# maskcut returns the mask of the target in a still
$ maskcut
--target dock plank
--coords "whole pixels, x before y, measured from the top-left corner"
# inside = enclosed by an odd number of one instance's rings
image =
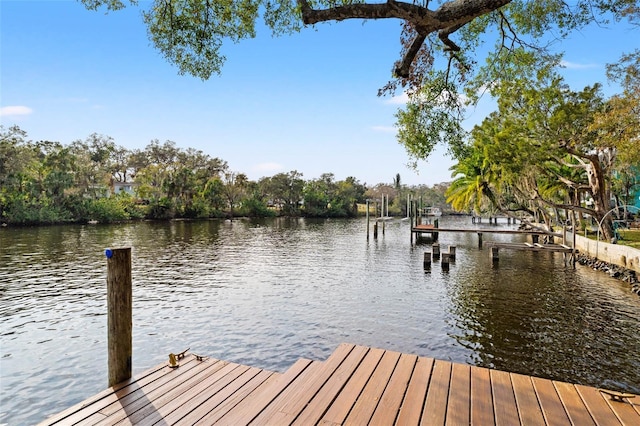
[[[402,354],[390,379],[386,388],[370,421],[370,424],[376,425],[386,425],[394,423],[398,414],[410,379],[417,361],[418,357],[413,355]]]
[[[446,418],[447,402],[449,395],[449,388],[452,364],[447,361],[436,360],[434,365],[431,379],[427,393],[425,404],[420,424],[427,425],[444,424]]]
[[[627,401],[614,401],[596,388],[454,363],[358,345],[342,344],[324,362],[300,359],[282,374],[214,359],[197,360],[189,355],[176,370],[163,365],[157,366],[134,378],[106,390],[46,420],[42,424],[72,425],[80,424],[195,425],[262,425],[313,424],[332,425],[355,424],[388,425],[533,425],[640,425],[640,406]]]
[[[489,369],[471,366],[471,424],[484,425],[494,424],[495,420],[493,410],[493,404]]]
[[[355,403],[345,422],[351,424],[368,424],[376,408],[401,355],[399,352],[390,351],[386,351]]]
[[[189,393],[185,392],[175,397],[161,407],[157,407],[153,413],[145,418],[145,423],[152,424],[162,420],[168,424],[172,424],[178,421],[192,411],[206,404],[210,404],[215,408],[214,396],[224,392],[224,397],[229,397],[230,393],[224,390],[233,392],[236,389],[230,384],[250,370],[249,366],[239,365],[236,367],[225,372],[222,368],[215,377],[211,377],[198,383],[189,389]]]
[[[534,387],[530,377],[524,375],[511,373],[511,378],[521,423],[527,425],[544,424],[544,416]]]
[[[405,397],[400,410],[397,421],[397,425],[414,425],[419,423],[422,413],[428,387],[434,362],[435,359],[419,357],[417,361],[412,375],[409,382]]]
[[[164,407],[180,396],[188,392],[204,380],[208,380],[216,381],[230,372],[243,366],[233,363],[226,363],[222,368],[218,368],[218,363],[198,374],[194,375],[179,383],[171,383],[167,386],[158,389],[142,398],[138,399],[134,404],[125,405],[121,411],[119,411],[105,420],[106,424],[112,424],[115,422],[126,425],[154,424],[156,419],[162,419],[162,414],[167,412]]]
[[[493,400],[496,426],[511,426],[519,423],[519,417],[511,377],[509,373],[497,370],[490,370],[491,385],[493,393]]]
[[[250,380],[229,398],[224,401],[213,409],[200,407],[181,420],[188,424],[200,425],[204,426],[214,424],[241,402],[255,392],[260,392],[259,387],[267,387],[280,376],[280,374],[265,370],[259,370],[261,371]]]
[[[309,371],[309,367],[315,363],[313,361],[305,359],[300,359],[280,377],[259,393],[252,393],[229,411],[219,420],[226,424],[248,424],[268,405],[297,379],[304,373]]]
[[[81,421],[110,404],[117,401],[121,397],[128,394],[132,391],[132,385],[142,386],[164,377],[174,370],[165,365],[158,365],[146,371],[135,377],[108,388],[89,398],[79,403],[74,405],[63,411],[44,420],[40,425],[66,424],[76,424]],[[189,365],[189,361],[195,359],[192,357],[183,364]]]
[[[561,426],[566,425],[570,426],[571,424],[560,398],[552,381],[547,379],[534,377],[533,376],[532,381],[537,398],[539,402],[544,419],[548,425],[556,425]]]
[[[577,391],[596,424],[601,426],[610,425],[620,425],[621,423],[607,402],[605,398],[598,390],[579,385],[574,385]]]
[[[295,420],[293,424],[305,425],[314,424],[318,422],[332,403],[343,389],[349,380],[355,372],[369,350],[369,348],[361,346],[356,346],[349,355],[332,376],[326,382],[319,393],[304,407]]]
[[[217,360],[213,360],[206,363],[195,361],[187,363],[182,363],[179,368],[174,369],[167,367],[168,371],[166,375],[159,379],[147,384],[139,382],[130,385],[125,395],[121,395],[110,404],[101,409],[92,416],[88,417],[82,421],[74,424],[82,426],[87,425],[111,424],[121,419],[126,418],[128,414],[140,408],[149,402],[148,397],[152,398],[156,395],[161,396],[164,392],[160,390],[170,384],[179,383],[210,368],[220,368],[227,363]]]
[[[570,419],[574,425],[582,425],[586,426],[595,424],[590,414],[579,395],[574,385],[567,383],[554,381],[554,384],[562,401],[566,411]]]
[[[384,355],[385,351],[381,349],[370,349],[356,372],[348,382],[340,394],[341,398],[335,401],[323,416],[320,422],[322,424],[343,424],[356,401],[371,376]]]
[[[316,368],[306,375],[303,382],[296,386],[292,386],[284,391],[252,421],[256,424],[288,424],[294,421],[299,413],[309,401],[313,398],[326,382],[330,376],[334,374],[348,357],[354,349],[354,345],[341,345],[324,363],[318,364],[318,368]]]
[[[470,366],[459,364],[453,364],[452,369],[447,410],[446,424],[451,425],[469,425],[471,420],[470,414],[471,370]]]
[[[615,401],[595,388],[590,388],[583,386],[575,385],[581,396],[591,395],[595,399],[597,399],[594,394],[600,395],[623,425],[635,425],[640,424],[639,418],[640,408],[637,404],[632,404],[630,399],[623,399],[623,401]],[[595,418],[597,422],[599,419]]]

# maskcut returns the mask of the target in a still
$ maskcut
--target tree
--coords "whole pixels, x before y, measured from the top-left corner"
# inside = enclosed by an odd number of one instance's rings
[[[228,0],[224,1],[190,0],[153,0],[142,15],[153,44],[183,74],[187,73],[205,79],[220,71],[225,59],[221,52],[224,40],[235,42],[256,36],[256,22],[261,16],[274,35],[291,33],[302,29],[306,25],[351,19],[395,19],[402,23],[400,36],[401,56],[393,67],[392,80],[381,89],[381,93],[390,93],[402,87],[410,95],[410,103],[398,115],[398,139],[417,160],[427,157],[439,141],[447,142],[455,156],[461,154],[464,133],[459,125],[465,105],[474,103],[485,88],[509,73],[528,72],[534,64],[520,50],[557,64],[559,57],[550,51],[549,33],[560,39],[592,22],[602,25],[627,19],[634,24],[640,16],[636,0],[577,0],[570,4],[562,0],[457,0],[433,2],[426,0],[397,1],[333,0]],[[125,7],[125,0],[80,0],[90,9],[117,10]],[[129,4],[138,4],[137,0],[129,0]]]
[[[269,183],[267,187],[272,201],[275,205],[280,206],[282,211],[285,215],[294,215],[299,214],[300,208],[300,202],[303,198],[304,182],[302,173],[295,170],[288,173],[280,173],[273,176],[269,179]]]
[[[622,198],[625,205],[634,204],[631,199],[634,188],[640,186],[640,49],[623,56],[618,63],[608,66],[608,75],[610,79],[621,83],[623,87],[623,93],[612,97],[607,102],[604,110],[596,116],[591,126],[592,130],[597,132],[601,138],[606,139],[616,149],[617,163],[614,174],[613,189],[615,195],[618,199]]]
[[[559,76],[552,73],[543,73],[532,78],[505,79],[491,89],[498,98],[498,109],[472,131],[473,144],[454,170],[459,174],[449,190],[449,199],[456,208],[479,208],[484,197],[494,208],[504,212],[520,209],[541,215],[549,225],[552,212],[559,217],[558,209],[571,210],[588,214],[601,223],[610,208],[610,187],[618,150],[623,141],[638,140],[637,130],[626,138],[611,137],[611,133],[598,126],[599,120],[607,110],[607,104],[603,99],[598,84],[578,92],[571,91]],[[580,205],[580,194],[587,194],[592,201],[592,207]],[[611,225],[608,221],[603,224],[603,234],[608,238],[613,237]]]
[[[237,205],[244,195],[248,182],[247,176],[243,173],[228,171],[223,174],[224,184],[222,191],[227,200],[229,211],[229,216],[233,218],[234,212],[234,207]]]

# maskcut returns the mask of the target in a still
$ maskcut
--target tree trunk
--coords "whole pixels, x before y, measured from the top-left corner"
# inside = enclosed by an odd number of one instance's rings
[[[602,234],[607,241],[611,240],[614,235],[611,217],[606,215],[609,211],[610,199],[609,190],[606,182],[604,169],[599,159],[598,155],[593,155],[589,157],[590,161],[587,168],[588,179],[594,203],[595,217],[599,224],[601,223],[601,230]]]

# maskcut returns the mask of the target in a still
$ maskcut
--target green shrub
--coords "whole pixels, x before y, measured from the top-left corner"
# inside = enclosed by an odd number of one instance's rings
[[[100,198],[92,201],[90,205],[90,219],[105,223],[127,220],[131,217],[118,197],[110,197],[108,198]]]

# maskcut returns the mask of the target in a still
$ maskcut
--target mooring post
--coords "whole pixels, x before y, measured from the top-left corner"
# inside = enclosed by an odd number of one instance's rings
[[[378,224],[377,219],[375,223],[374,221],[373,230],[373,238],[376,239],[378,238]]]
[[[442,253],[441,256],[441,266],[442,270],[447,271],[449,270],[450,262],[450,254],[448,253]]]
[[[490,251],[493,264],[494,263],[498,262],[499,258],[499,248],[497,247],[491,247],[491,251]]]
[[[483,235],[480,231],[478,234],[477,232],[478,238],[478,246],[481,250],[483,246]]]
[[[423,266],[425,270],[427,270],[431,269],[431,254],[429,251],[425,251],[424,254]]]
[[[577,234],[576,225],[576,221],[575,212],[576,211],[572,210],[572,255],[571,253],[573,267],[575,270],[576,256],[576,232]]]
[[[451,262],[455,262],[456,256],[456,246],[449,245],[449,257]]]
[[[108,321],[108,387],[113,386],[132,377],[132,285],[131,262],[131,248],[119,248],[117,249],[106,249],[105,254],[107,258],[107,295]]]
[[[368,198],[366,201],[366,213],[367,231],[367,240],[369,240],[370,228],[370,215],[369,213],[370,201]]]
[[[433,236],[434,241],[438,241],[439,235],[439,233],[437,232],[433,232],[432,236]],[[437,219],[434,219],[434,227],[435,229],[439,228],[439,219],[435,218]]]
[[[440,247],[439,243],[433,243],[432,246],[433,259],[439,259],[440,257]]]

